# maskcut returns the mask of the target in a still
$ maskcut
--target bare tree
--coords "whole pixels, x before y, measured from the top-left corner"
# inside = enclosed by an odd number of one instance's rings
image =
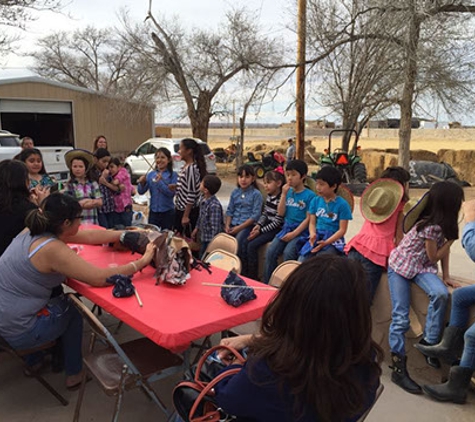
[[[186,112],[191,124],[193,136],[207,141],[209,121],[215,113],[214,102],[224,85],[243,72],[248,72],[260,66],[270,66],[278,64],[274,61],[280,54],[275,54],[281,44],[264,35],[254,15],[244,9],[237,9],[227,12],[225,20],[216,31],[197,29],[186,31],[175,23],[170,25],[163,19],[156,18],[152,11],[152,1],[150,1],[150,7],[147,19],[152,29],[152,45],[147,44],[134,27],[127,26],[129,45],[146,57],[155,56],[157,64],[166,76],[164,90],[167,99],[175,100],[179,98],[186,104]]]
[[[48,10],[53,11],[59,11],[61,8],[61,0],[0,0],[0,27],[10,27],[25,29],[26,23],[36,18],[35,12]],[[19,38],[17,35],[12,35],[10,31],[8,33],[4,30],[0,30],[0,52],[7,53],[5,52],[11,51],[11,44]]]
[[[378,11],[370,11],[366,2],[359,0],[309,0],[309,51],[319,51],[331,44],[335,28],[347,32],[353,40],[341,45],[315,67],[313,72],[319,76],[319,83],[313,84],[320,99],[320,104],[341,116],[343,129],[354,129],[360,132],[366,121],[397,103],[397,88],[400,83],[401,62],[398,58],[399,51],[393,44],[381,39],[369,37],[358,38],[354,36],[360,33],[379,33],[385,23],[381,21]],[[341,147],[345,150],[349,150],[350,134],[346,133],[343,137]],[[327,10],[324,19],[321,10]]]
[[[40,49],[30,54],[35,58],[35,71],[42,76],[86,88],[95,90],[106,95],[147,103],[152,102],[160,84],[160,78],[154,67],[147,63],[143,63],[143,58],[127,46],[115,29],[111,28],[99,29],[89,26],[71,33],[63,32],[56,32],[37,41]]]
[[[428,76],[426,80],[437,95],[444,100],[443,104],[448,105],[452,103],[450,94],[440,88],[455,88],[455,92],[471,90],[463,81],[461,73],[465,73],[467,67],[463,65],[458,69],[451,63],[452,73],[443,72],[445,78],[438,78],[439,74],[434,70],[439,67],[426,66],[427,73],[421,73],[423,59],[435,65],[434,56],[438,50],[446,52],[443,44],[449,41],[456,41],[449,44],[458,50],[466,48],[463,44],[461,34],[471,30],[471,26],[464,15],[470,15],[475,13],[475,5],[474,1],[450,0],[402,0],[396,3],[383,0],[377,5],[382,15],[382,19],[397,21],[403,24],[404,31],[394,35],[394,40],[402,41],[403,51],[404,78],[401,97],[399,102],[401,117],[399,136],[399,164],[407,168],[409,164],[410,154],[410,145],[413,110],[419,77],[423,75]],[[443,81],[441,86],[434,83],[436,79]],[[433,42],[437,40],[443,40],[442,44]],[[447,58],[438,54],[439,59]],[[425,49],[426,55],[421,54]],[[457,35],[453,32],[457,28]],[[463,57],[459,57],[463,63]]]

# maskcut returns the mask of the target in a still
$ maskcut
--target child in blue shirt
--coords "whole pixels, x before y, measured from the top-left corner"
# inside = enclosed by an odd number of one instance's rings
[[[244,165],[239,168],[237,173],[238,187],[232,192],[226,213],[225,226],[225,232],[237,238],[239,246],[237,255],[241,255],[242,251],[240,251],[242,245],[249,235],[252,227],[257,221],[261,214],[263,198],[256,184],[256,175],[253,167],[249,165]]]
[[[150,190],[150,201],[148,223],[153,224],[163,229],[172,229],[175,217],[175,208],[174,204],[175,188],[178,177],[177,173],[173,171],[173,163],[170,151],[166,148],[162,147],[155,152],[155,159],[156,169],[138,179],[138,193],[142,195],[148,190]]]
[[[278,211],[279,215],[284,216],[284,225],[282,229],[276,236],[267,249],[264,273],[264,282],[268,283],[273,271],[277,266],[278,258],[282,253],[284,261],[298,259],[298,253],[296,246],[302,237],[308,237],[308,225],[309,219],[308,210],[311,202],[315,196],[315,193],[305,187],[304,183],[308,170],[307,164],[301,160],[292,160],[287,164],[286,171],[287,182],[282,188],[282,199],[279,204]]]
[[[300,251],[299,261],[303,261],[318,254],[328,253],[342,255],[345,244],[344,237],[348,227],[348,221],[353,219],[350,206],[347,201],[336,193],[338,188],[341,183],[341,174],[336,168],[328,166],[321,169],[316,176],[316,188],[318,195],[313,199],[309,209],[309,238]]]

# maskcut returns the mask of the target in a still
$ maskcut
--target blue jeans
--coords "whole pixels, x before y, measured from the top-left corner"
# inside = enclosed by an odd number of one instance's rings
[[[149,211],[148,223],[156,226],[162,229],[166,229],[171,230],[174,224],[175,218],[175,209],[163,212],[159,212]]]
[[[382,275],[384,271],[384,267],[376,264],[364,256],[352,247],[348,254],[348,258],[355,261],[359,262],[363,268],[365,272],[368,283],[368,288],[370,296],[370,300],[372,304],[375,295]]]
[[[114,226],[122,225],[123,226],[127,227],[132,225],[133,212],[131,207],[130,210],[129,210],[122,212],[113,212],[112,215],[113,222]]]
[[[303,262],[313,257],[326,254],[329,255],[344,255],[337,248],[332,245],[329,245],[325,250],[321,250],[315,253],[311,253],[304,255],[300,255],[298,256],[298,260],[299,262]]]
[[[64,353],[64,364],[66,375],[74,375],[79,373],[82,368],[82,335],[83,323],[81,315],[65,296],[60,296],[50,300],[46,308],[50,315],[38,316],[33,328],[19,336],[13,337],[5,337],[5,340],[15,349],[21,350],[36,347],[54,340],[61,338],[62,345]]]
[[[469,320],[469,315],[470,307],[475,305],[475,285],[471,285],[463,288],[459,288],[453,291],[452,298],[452,304],[450,320],[450,326],[455,326],[462,329],[465,329]],[[475,370],[475,322],[465,331],[464,338],[464,348],[460,365],[464,367],[469,367],[473,370]]]
[[[113,213],[100,213],[99,211],[98,216],[98,221],[99,225],[107,229],[113,228],[114,225],[113,220]]]
[[[203,255],[204,255],[207,248],[210,242],[211,241],[201,241],[201,245],[199,253],[199,259],[203,259]]]
[[[300,237],[296,237],[289,242],[285,242],[278,238],[274,238],[274,239],[267,249],[266,256],[264,274],[264,283],[268,284],[273,271],[277,266],[278,258],[283,254],[283,261],[296,260],[298,257],[298,252],[296,248],[296,245],[300,239]]]
[[[428,294],[429,298],[429,303],[423,337],[426,342],[430,344],[437,344],[444,326],[444,318],[449,295],[445,285],[436,274],[430,273],[419,273],[412,279],[407,279],[396,273],[389,266],[388,271],[388,280],[392,306],[392,320],[389,333],[389,343],[391,351],[400,355],[405,356],[405,334],[408,330],[410,326],[409,314],[410,304],[411,282],[414,282]]]
[[[260,234],[249,242],[246,237],[241,249],[241,253],[240,257],[242,261],[247,263],[247,269],[245,265],[242,274],[245,276],[253,279],[258,281],[258,257],[259,249],[266,244],[272,241],[275,237],[278,232],[279,234],[280,228],[272,231]]]

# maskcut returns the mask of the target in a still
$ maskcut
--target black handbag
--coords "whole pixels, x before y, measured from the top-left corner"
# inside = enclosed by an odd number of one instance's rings
[[[245,360],[239,352],[232,348],[227,346],[219,345],[208,350],[200,359],[194,370],[194,374],[189,374],[188,379],[179,383],[174,389],[173,394],[173,401],[176,411],[185,422],[215,422],[233,420],[232,416],[226,414],[218,407],[214,398],[214,386],[224,379],[240,372],[241,368],[233,368],[218,375],[217,374],[227,366],[210,358],[215,351],[225,349],[235,356],[237,363],[244,364]]]

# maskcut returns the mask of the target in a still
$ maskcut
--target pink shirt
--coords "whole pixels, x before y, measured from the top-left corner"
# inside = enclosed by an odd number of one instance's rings
[[[391,252],[395,247],[394,239],[396,232],[396,228],[398,217],[404,206],[404,201],[401,202],[391,217],[383,223],[377,224],[365,220],[360,232],[351,239],[345,247],[344,252],[347,253],[353,248],[366,258],[378,265],[387,268],[388,262],[388,258]]]
[[[114,179],[119,181],[119,183],[125,186],[124,190],[114,196],[115,212],[124,212],[127,205],[132,205],[132,192],[133,188],[131,182],[130,176],[126,169],[122,167],[114,177]]]

